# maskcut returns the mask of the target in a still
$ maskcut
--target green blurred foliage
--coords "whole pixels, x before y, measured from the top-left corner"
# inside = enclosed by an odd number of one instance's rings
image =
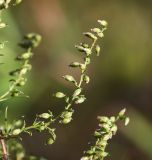
[[[66,73],[72,73],[79,77],[79,73],[71,71],[67,66],[73,60],[80,59],[80,55],[75,52],[74,45],[82,40],[80,36],[83,31],[87,31],[90,27],[95,26],[97,19],[106,19],[109,23],[109,28],[105,34],[104,42],[102,42],[102,56],[94,61],[90,68],[91,81],[90,86],[86,88],[87,102],[79,107],[72,123],[66,127],[59,126],[58,131],[58,138],[57,143],[50,147],[42,147],[43,143],[40,135],[35,134],[35,138],[31,138],[25,137],[24,143],[27,148],[29,153],[47,157],[49,159],[79,159],[89,140],[93,131],[96,126],[96,115],[113,115],[124,106],[128,107],[131,120],[131,124],[128,129],[121,128],[121,133],[112,141],[112,145],[109,148],[113,160],[132,160],[137,159],[144,160],[148,160],[152,159],[151,149],[152,139],[151,140],[152,133],[151,129],[152,125],[152,103],[151,99],[152,89],[152,47],[151,43],[152,39],[152,1],[148,0],[130,0],[126,1],[116,0],[111,1],[103,0],[79,0],[75,1],[65,0],[45,0],[41,1],[33,0],[26,0],[21,5],[10,10],[10,13],[4,13],[3,19],[10,25],[5,31],[1,31],[1,35],[0,39],[9,41],[3,51],[5,56],[1,59],[6,63],[0,69],[0,80],[1,88],[0,93],[3,93],[8,87],[8,71],[16,67],[17,64],[12,60],[20,51],[16,46],[23,34],[34,31],[43,35],[43,41],[41,47],[35,51],[35,55],[32,61],[33,67],[33,71],[28,77],[28,84],[24,89],[25,93],[30,95],[30,99],[16,99],[3,104],[1,107],[2,108],[9,104],[11,116],[11,118],[24,115],[32,121],[35,113],[45,112],[48,108],[58,113],[62,108],[62,104],[53,99],[51,96],[57,89],[69,91],[73,88],[66,84],[60,77]]]

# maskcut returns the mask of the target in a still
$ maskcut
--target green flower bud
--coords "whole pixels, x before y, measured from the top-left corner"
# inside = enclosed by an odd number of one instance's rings
[[[71,118],[73,113],[74,112],[68,111],[66,111],[62,113],[62,117],[66,119],[69,118]]]
[[[64,98],[66,95],[65,94],[61,92],[57,92],[55,95],[55,97],[60,98]]]
[[[103,20],[98,20],[98,23],[103,26],[105,27],[109,26],[108,25],[107,21]]]
[[[82,89],[80,88],[76,90],[75,90],[73,94],[73,97],[75,97],[79,95],[81,93]]]
[[[48,113],[43,113],[38,116],[39,117],[44,119],[48,119],[52,116]]]
[[[94,151],[92,150],[88,150],[86,153],[90,155],[94,154]]]
[[[111,129],[111,130],[113,133],[115,135],[118,129],[119,128],[115,125],[113,125]]]
[[[66,124],[70,123],[72,119],[71,117],[67,118],[64,118],[61,122],[61,123]]]
[[[110,120],[113,124],[116,120],[116,119],[113,115],[111,118],[110,116]]]
[[[100,33],[102,31],[98,28],[94,28],[90,30],[95,33]]]
[[[85,32],[84,35],[87,36],[87,37],[92,39],[95,40],[98,38],[93,34],[89,32]]]
[[[101,32],[96,34],[99,36],[97,37],[103,38],[104,36],[105,35]]]
[[[73,62],[68,66],[73,67],[79,67],[80,65],[80,63],[78,62]]]
[[[86,157],[82,157],[81,160],[89,160],[89,157],[85,156]]]
[[[120,118],[123,118],[125,114],[126,110],[125,107],[124,109],[120,111],[118,115],[119,115]]]
[[[10,94],[11,97],[18,97],[20,93],[18,90],[13,90]]]
[[[20,130],[22,129],[17,129],[13,130],[12,134],[15,136],[19,135],[22,131]]]
[[[70,82],[76,82],[73,76],[69,75],[66,75],[62,77],[64,78],[64,79]]]
[[[91,61],[89,57],[87,57],[84,59],[87,65],[90,64]]]
[[[47,145],[51,145],[56,141],[54,139],[50,138],[47,140]]]
[[[24,60],[31,58],[33,55],[33,53],[29,52],[25,53],[24,52],[21,56],[21,59],[25,59]]]
[[[129,124],[130,120],[129,116],[128,118],[127,116],[125,119],[125,126],[127,126]]]
[[[21,78],[18,83],[17,86],[24,86],[26,83],[26,79],[25,78]]]
[[[85,47],[84,49],[84,47],[79,45],[75,45],[75,49],[76,48],[79,50],[77,51],[84,52]]]
[[[105,147],[107,145],[107,141],[101,140],[97,143],[97,145]]]
[[[16,126],[14,127],[21,127],[23,123],[23,121],[21,120],[17,120],[19,121],[16,121],[14,125]]]
[[[103,140],[105,141],[109,141],[107,140],[111,139],[111,135],[109,134],[105,134],[107,135],[104,135]]]
[[[102,123],[102,127],[105,128],[103,129],[107,131],[105,132],[109,132],[110,130],[110,126],[108,124],[104,123],[103,125]]]
[[[97,131],[95,131],[94,135],[96,138],[100,138],[101,137],[101,133]]]
[[[102,124],[103,122],[106,123],[110,120],[108,119],[110,118],[102,116],[98,116],[97,118]]]
[[[96,50],[96,54],[98,57],[100,53],[100,49],[101,50],[99,45],[96,45],[95,52]]]
[[[86,99],[85,97],[79,97],[75,102],[75,104],[79,104],[83,103]]]
[[[90,80],[89,76],[85,75],[84,74],[83,79],[85,83],[89,83],[90,81]]]
[[[28,68],[22,68],[20,72],[22,75],[26,74],[28,70],[26,69]]]

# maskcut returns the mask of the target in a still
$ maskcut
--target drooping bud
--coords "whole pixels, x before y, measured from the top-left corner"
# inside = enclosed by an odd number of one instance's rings
[[[60,98],[64,98],[66,95],[65,94],[61,92],[57,92],[55,95],[55,97]]]

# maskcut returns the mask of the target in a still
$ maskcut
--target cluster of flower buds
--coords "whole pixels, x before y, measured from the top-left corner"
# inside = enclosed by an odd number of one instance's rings
[[[74,113],[74,110],[70,109],[69,110],[65,110],[64,113],[63,111],[60,117],[61,118],[60,123],[65,124],[67,124],[71,122],[73,113]]]
[[[32,49],[36,47],[40,44],[41,40],[41,36],[37,34],[33,33],[29,33],[31,34],[26,35],[23,40],[19,45],[24,49],[26,49],[26,52],[25,52],[18,56],[16,58],[17,61],[21,61],[23,65],[18,69],[16,69],[10,72],[10,75],[14,77],[16,77],[17,78],[13,78],[9,81],[11,82],[10,91],[10,95],[14,97],[15,96],[21,95],[20,94],[21,92],[15,87],[23,86],[25,85],[27,80],[24,76],[26,73],[32,69],[32,65],[28,63],[30,62],[29,61],[32,57],[33,56]]]
[[[31,126],[27,126],[25,120],[20,119],[20,120],[15,121],[11,124],[10,125],[7,121],[7,116],[6,116],[5,117],[5,121],[7,122],[7,125],[3,126],[3,135],[5,138],[9,138],[14,137],[12,138],[18,137],[23,133],[29,133],[27,134],[32,135],[32,130],[35,130],[39,132],[46,131],[48,132],[50,136],[49,137],[46,142],[46,144],[53,144],[55,142],[56,138],[55,130],[54,128],[50,128],[50,124],[54,121],[54,117],[52,113],[53,112],[48,111],[48,113],[43,113],[39,115],[37,115],[36,119],[34,121]],[[6,112],[5,115],[8,114]],[[6,111],[7,112],[7,108]]]
[[[98,118],[99,122],[99,129],[98,129],[94,132],[94,136],[96,140],[95,143],[95,145],[92,145],[88,151],[85,151],[85,156],[80,159],[82,160],[102,160],[109,155],[107,151],[106,153],[106,148],[108,144],[108,142],[112,137],[112,136],[116,134],[117,130],[117,127],[116,122],[119,120],[125,120],[125,125],[128,125],[129,121],[129,118],[125,116],[125,113],[126,109],[123,109],[123,110],[119,112],[118,116],[116,117],[113,116],[109,118],[107,117],[103,117],[99,116]]]
[[[66,94],[62,92],[58,92],[55,94],[54,95],[55,97],[60,99],[64,99],[66,103],[65,109],[60,116],[63,119],[59,122],[65,124],[71,122],[73,113],[74,111],[72,107],[72,105],[73,103],[78,104],[82,103],[86,100],[85,95],[82,94],[82,86],[83,82],[87,84],[90,82],[90,78],[86,73],[87,67],[91,62],[91,56],[94,51],[95,51],[96,55],[98,56],[100,52],[100,47],[97,43],[98,38],[103,38],[104,34],[103,33],[107,28],[107,22],[103,20],[98,20],[98,22],[100,26],[100,28],[95,28],[91,29],[91,32],[85,32],[84,35],[85,36],[90,39],[91,39],[91,45],[86,43],[80,43],[79,45],[75,45],[76,49],[80,52],[84,54],[84,62],[74,62],[70,63],[69,67],[74,68],[79,68],[81,72],[80,79],[78,82],[72,75],[67,75],[63,76],[64,79],[69,82],[74,84],[75,88],[75,89],[72,95],[71,96],[67,96]]]

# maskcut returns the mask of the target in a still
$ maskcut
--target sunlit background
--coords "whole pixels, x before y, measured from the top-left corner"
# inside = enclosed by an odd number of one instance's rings
[[[26,94],[30,96],[30,99],[22,98],[15,99],[4,103],[0,106],[2,108],[9,106],[9,115],[10,119],[24,115],[28,119],[29,123],[33,121],[35,114],[44,112],[49,109],[56,113],[62,111],[63,107],[62,101],[58,101],[52,97],[53,92],[66,90],[68,92],[72,91],[73,87],[64,81],[61,76],[65,74],[74,74],[77,78],[80,72],[74,72],[68,68],[68,64],[74,60],[79,60],[82,55],[75,51],[74,45],[82,41],[82,32],[87,31],[91,28],[97,26],[97,19],[105,19],[109,22],[109,27],[105,34],[104,40],[101,44],[102,48],[102,55],[98,58],[94,57],[89,70],[91,81],[89,85],[85,87],[85,92],[88,100],[83,104],[75,107],[76,111],[74,117],[74,119],[70,125],[57,127],[57,140],[55,144],[51,146],[44,146],[44,140],[46,135],[40,135],[35,132],[33,137],[25,136],[23,142],[28,154],[43,156],[49,159],[58,160],[78,160],[83,154],[83,152],[88,146],[87,142],[91,140],[93,131],[97,128],[98,123],[96,119],[97,115],[115,115],[121,109],[126,107],[131,120],[130,125],[125,128],[120,123],[118,135],[113,138],[108,149],[112,157],[109,159],[118,160],[152,160],[152,43],[152,0],[146,0],[90,0],[26,0],[21,5],[10,10],[9,13],[3,13],[3,20],[10,26],[1,32],[0,40],[4,40],[8,41],[4,51],[5,57],[2,59],[6,64],[0,67],[0,93],[7,91],[9,78],[8,72],[16,67],[16,62],[12,59],[22,51],[16,45],[21,39],[22,35],[29,32],[35,32],[39,33],[44,37],[41,46],[35,50],[35,55],[32,61],[33,66],[33,70],[28,76],[28,83],[23,89]]]

